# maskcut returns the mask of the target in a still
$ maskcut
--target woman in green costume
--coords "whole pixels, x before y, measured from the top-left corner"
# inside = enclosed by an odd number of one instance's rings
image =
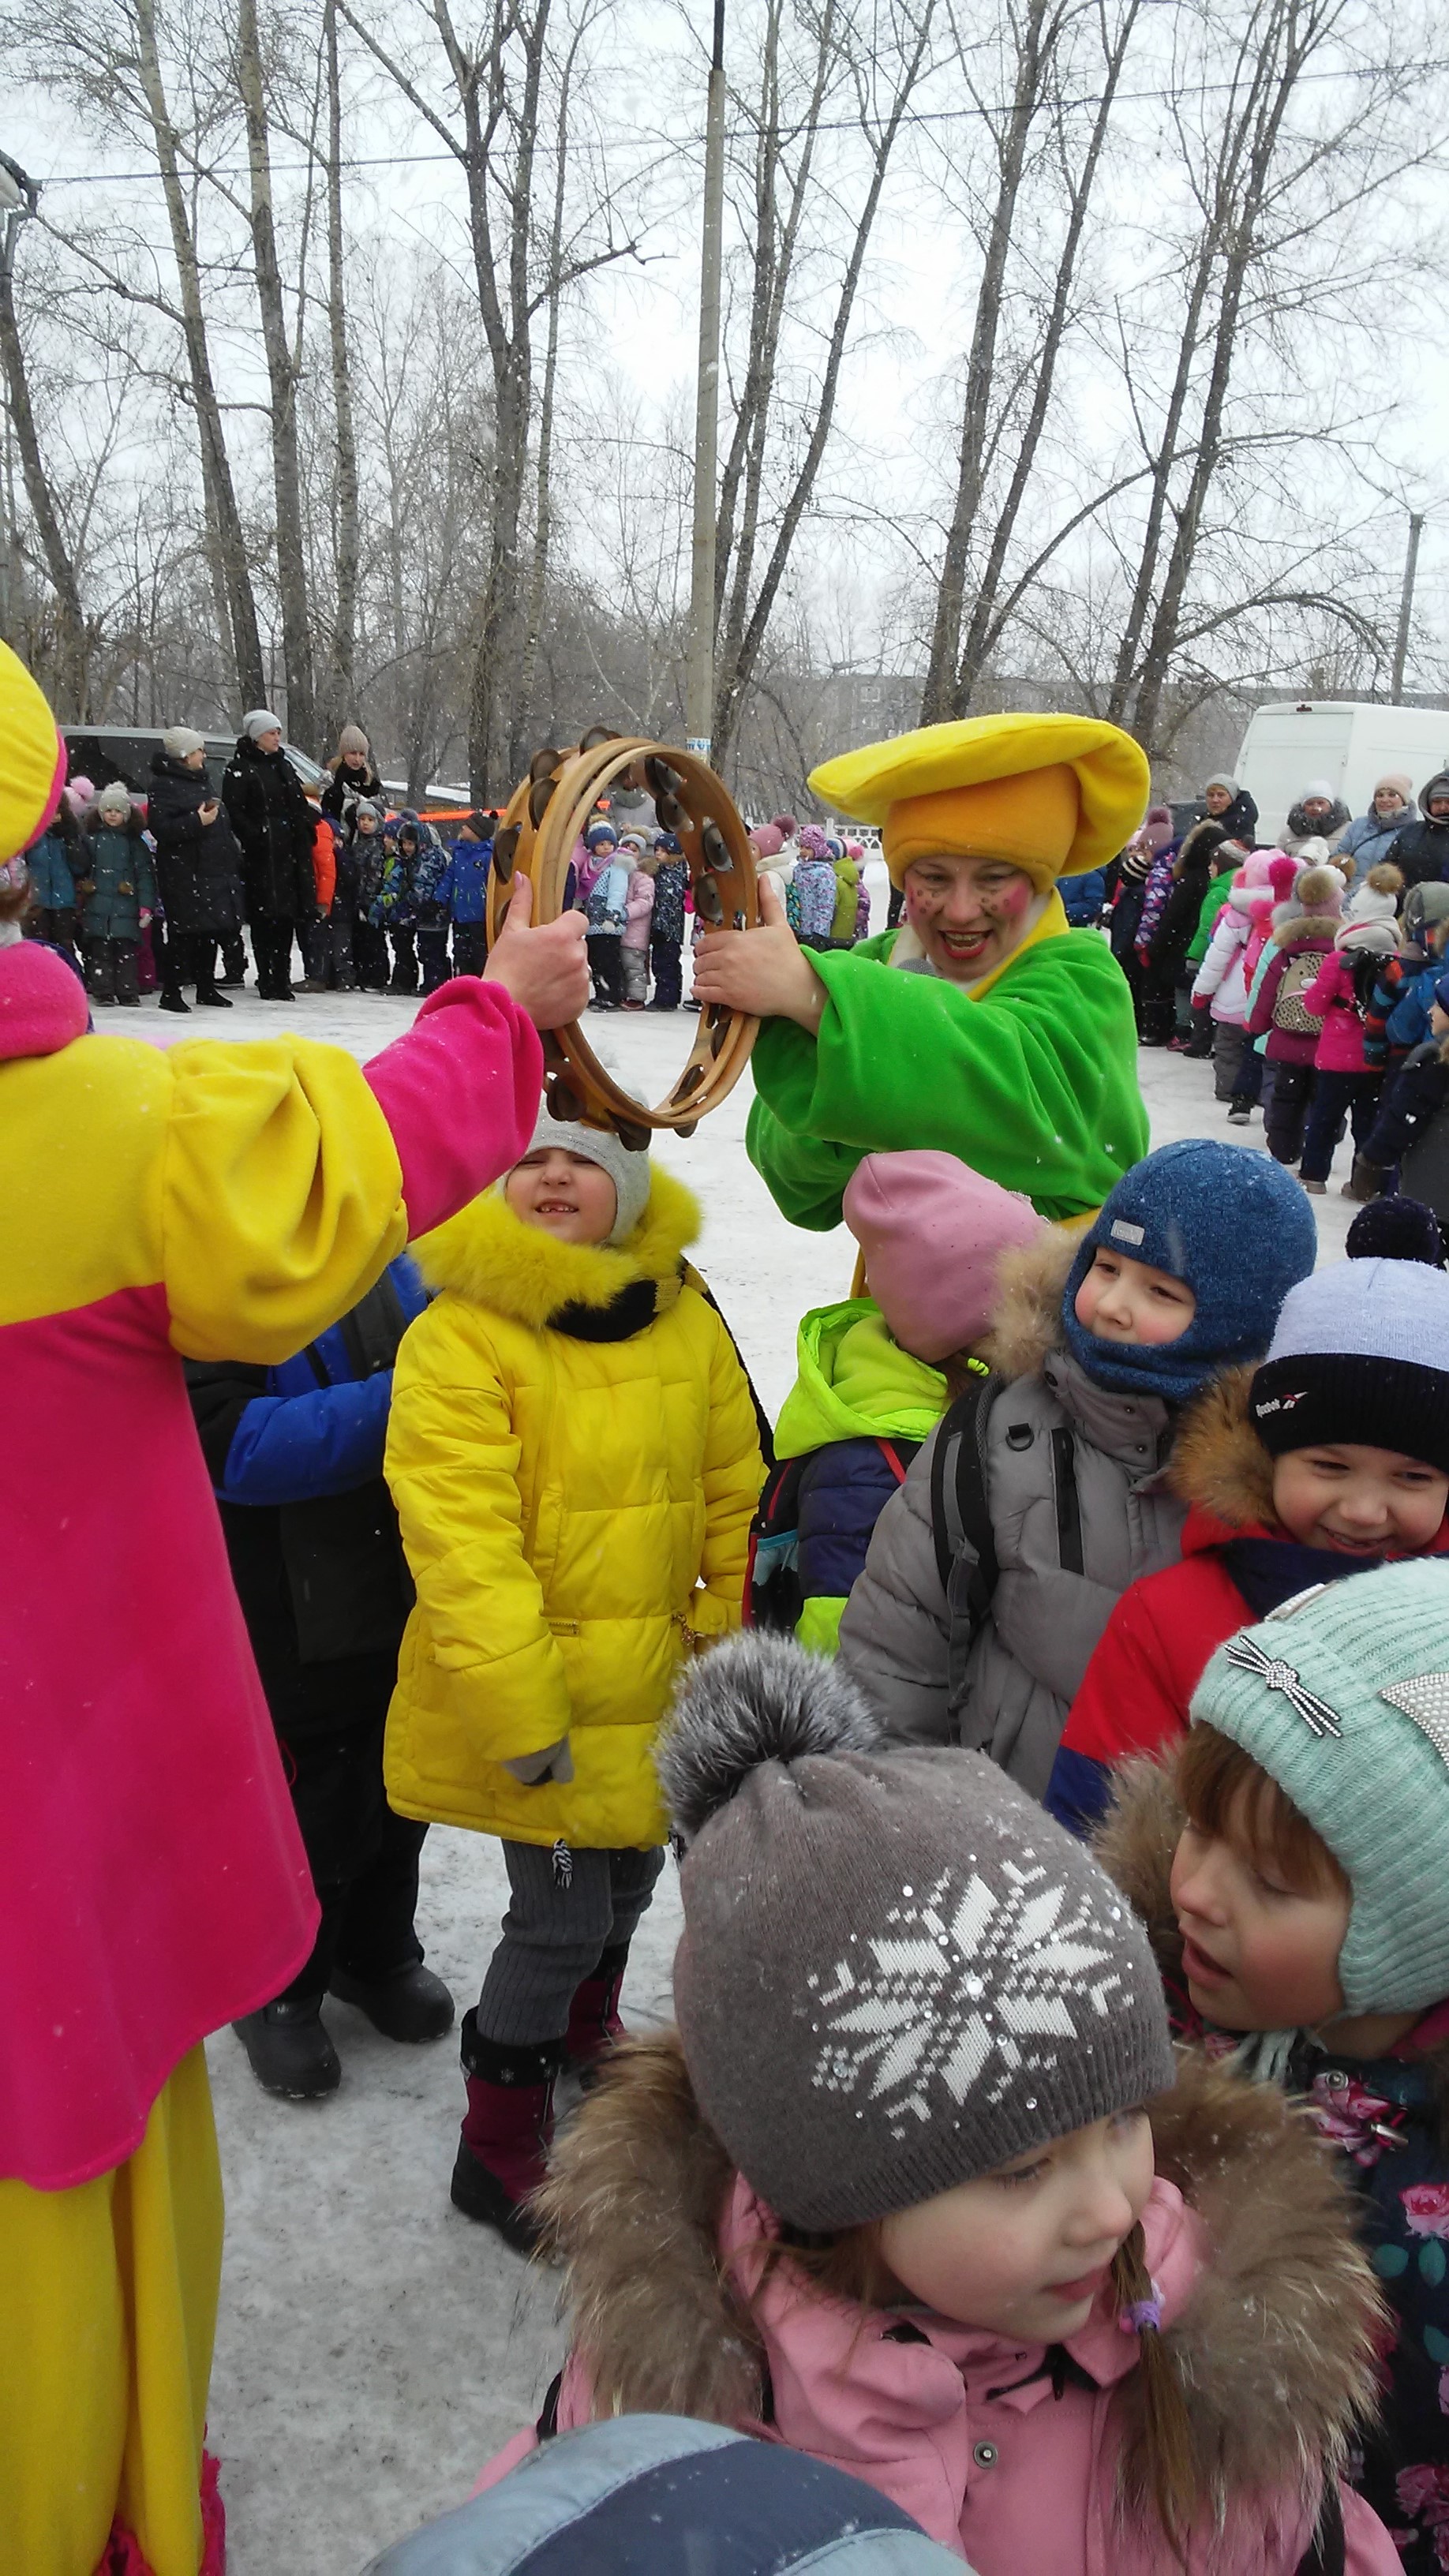
[[[1092,1212],[1148,1146],[1130,992],[1106,945],[1093,932],[1069,930],[1055,879],[1108,862],[1140,822],[1150,786],[1147,759],[1129,735],[1103,721],[1067,716],[1002,715],[928,727],[827,762],[810,777],[811,789],[836,811],[880,826],[890,877],[906,894],[902,925],[845,953],[805,953],[794,940],[772,883],[761,887],[761,928],[705,938],[696,954],[695,993],[761,1017],[747,1147],[783,1214],[801,1227],[824,1231],[840,1223],[842,1191],[860,1158],[873,1151],[944,1149],[1056,1220]]]

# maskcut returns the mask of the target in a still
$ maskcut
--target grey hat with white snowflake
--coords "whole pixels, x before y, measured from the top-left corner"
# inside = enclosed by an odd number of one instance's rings
[[[1143,1926],[1085,1850],[982,1755],[890,1746],[843,1672],[782,1641],[749,1634],[731,1640],[689,1668],[656,1756],[665,1795],[686,1848],[680,1869],[685,1920],[674,1968],[675,2005],[686,2061],[703,2113],[737,2166],[779,2218],[810,2232],[838,2232],[934,2197],[1064,2133],[1138,2105],[1173,2083],[1173,2061],[1160,1980]]]
[[[1191,1703],[1192,1722],[1209,1724],[1247,1751],[1320,1835],[1350,1881],[1352,1905],[1338,1965],[1346,2007],[1351,2013],[1419,2011],[1449,1996],[1449,1559],[1414,1558],[1311,1589],[1228,1641],[1211,1659]]]

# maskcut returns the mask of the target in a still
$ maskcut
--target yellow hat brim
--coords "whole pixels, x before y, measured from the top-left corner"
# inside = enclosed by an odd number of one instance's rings
[[[1138,743],[1122,729],[1100,720],[1068,715],[999,714],[927,726],[828,760],[810,773],[809,786],[822,803],[838,814],[880,826],[891,806],[901,800],[1066,763],[1076,771],[1081,817],[1061,872],[1074,873],[1102,865],[1117,855],[1142,821],[1150,791],[1150,764]]]

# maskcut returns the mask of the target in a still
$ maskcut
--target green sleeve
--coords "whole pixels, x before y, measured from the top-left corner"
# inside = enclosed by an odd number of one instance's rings
[[[1135,1032],[1129,987],[1106,945],[1091,932],[1073,932],[1030,948],[980,1003],[936,977],[890,970],[887,940],[810,959],[829,995],[817,1039],[791,1022],[766,1022],[753,1057],[756,1097],[747,1132],[747,1148],[786,1218],[819,1231],[839,1222],[841,1192],[856,1163],[869,1151],[947,1150],[1001,1185],[1024,1194],[1051,1220],[1099,1207],[1121,1174],[1147,1150],[1147,1118],[1137,1085]]]
[[[824,1659],[833,1660],[838,1653],[840,1625],[848,1596],[821,1596],[811,1597],[804,1605],[794,1631],[797,1643],[804,1649]]]

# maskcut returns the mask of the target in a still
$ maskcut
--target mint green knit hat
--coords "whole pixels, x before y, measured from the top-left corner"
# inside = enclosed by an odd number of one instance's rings
[[[1449,1559],[1415,1559],[1311,1588],[1216,1650],[1191,1702],[1191,1721],[1210,1724],[1249,1753],[1319,1834],[1350,1880],[1352,1905],[1338,1971],[1349,2013],[1420,2010],[1449,1997]]]

